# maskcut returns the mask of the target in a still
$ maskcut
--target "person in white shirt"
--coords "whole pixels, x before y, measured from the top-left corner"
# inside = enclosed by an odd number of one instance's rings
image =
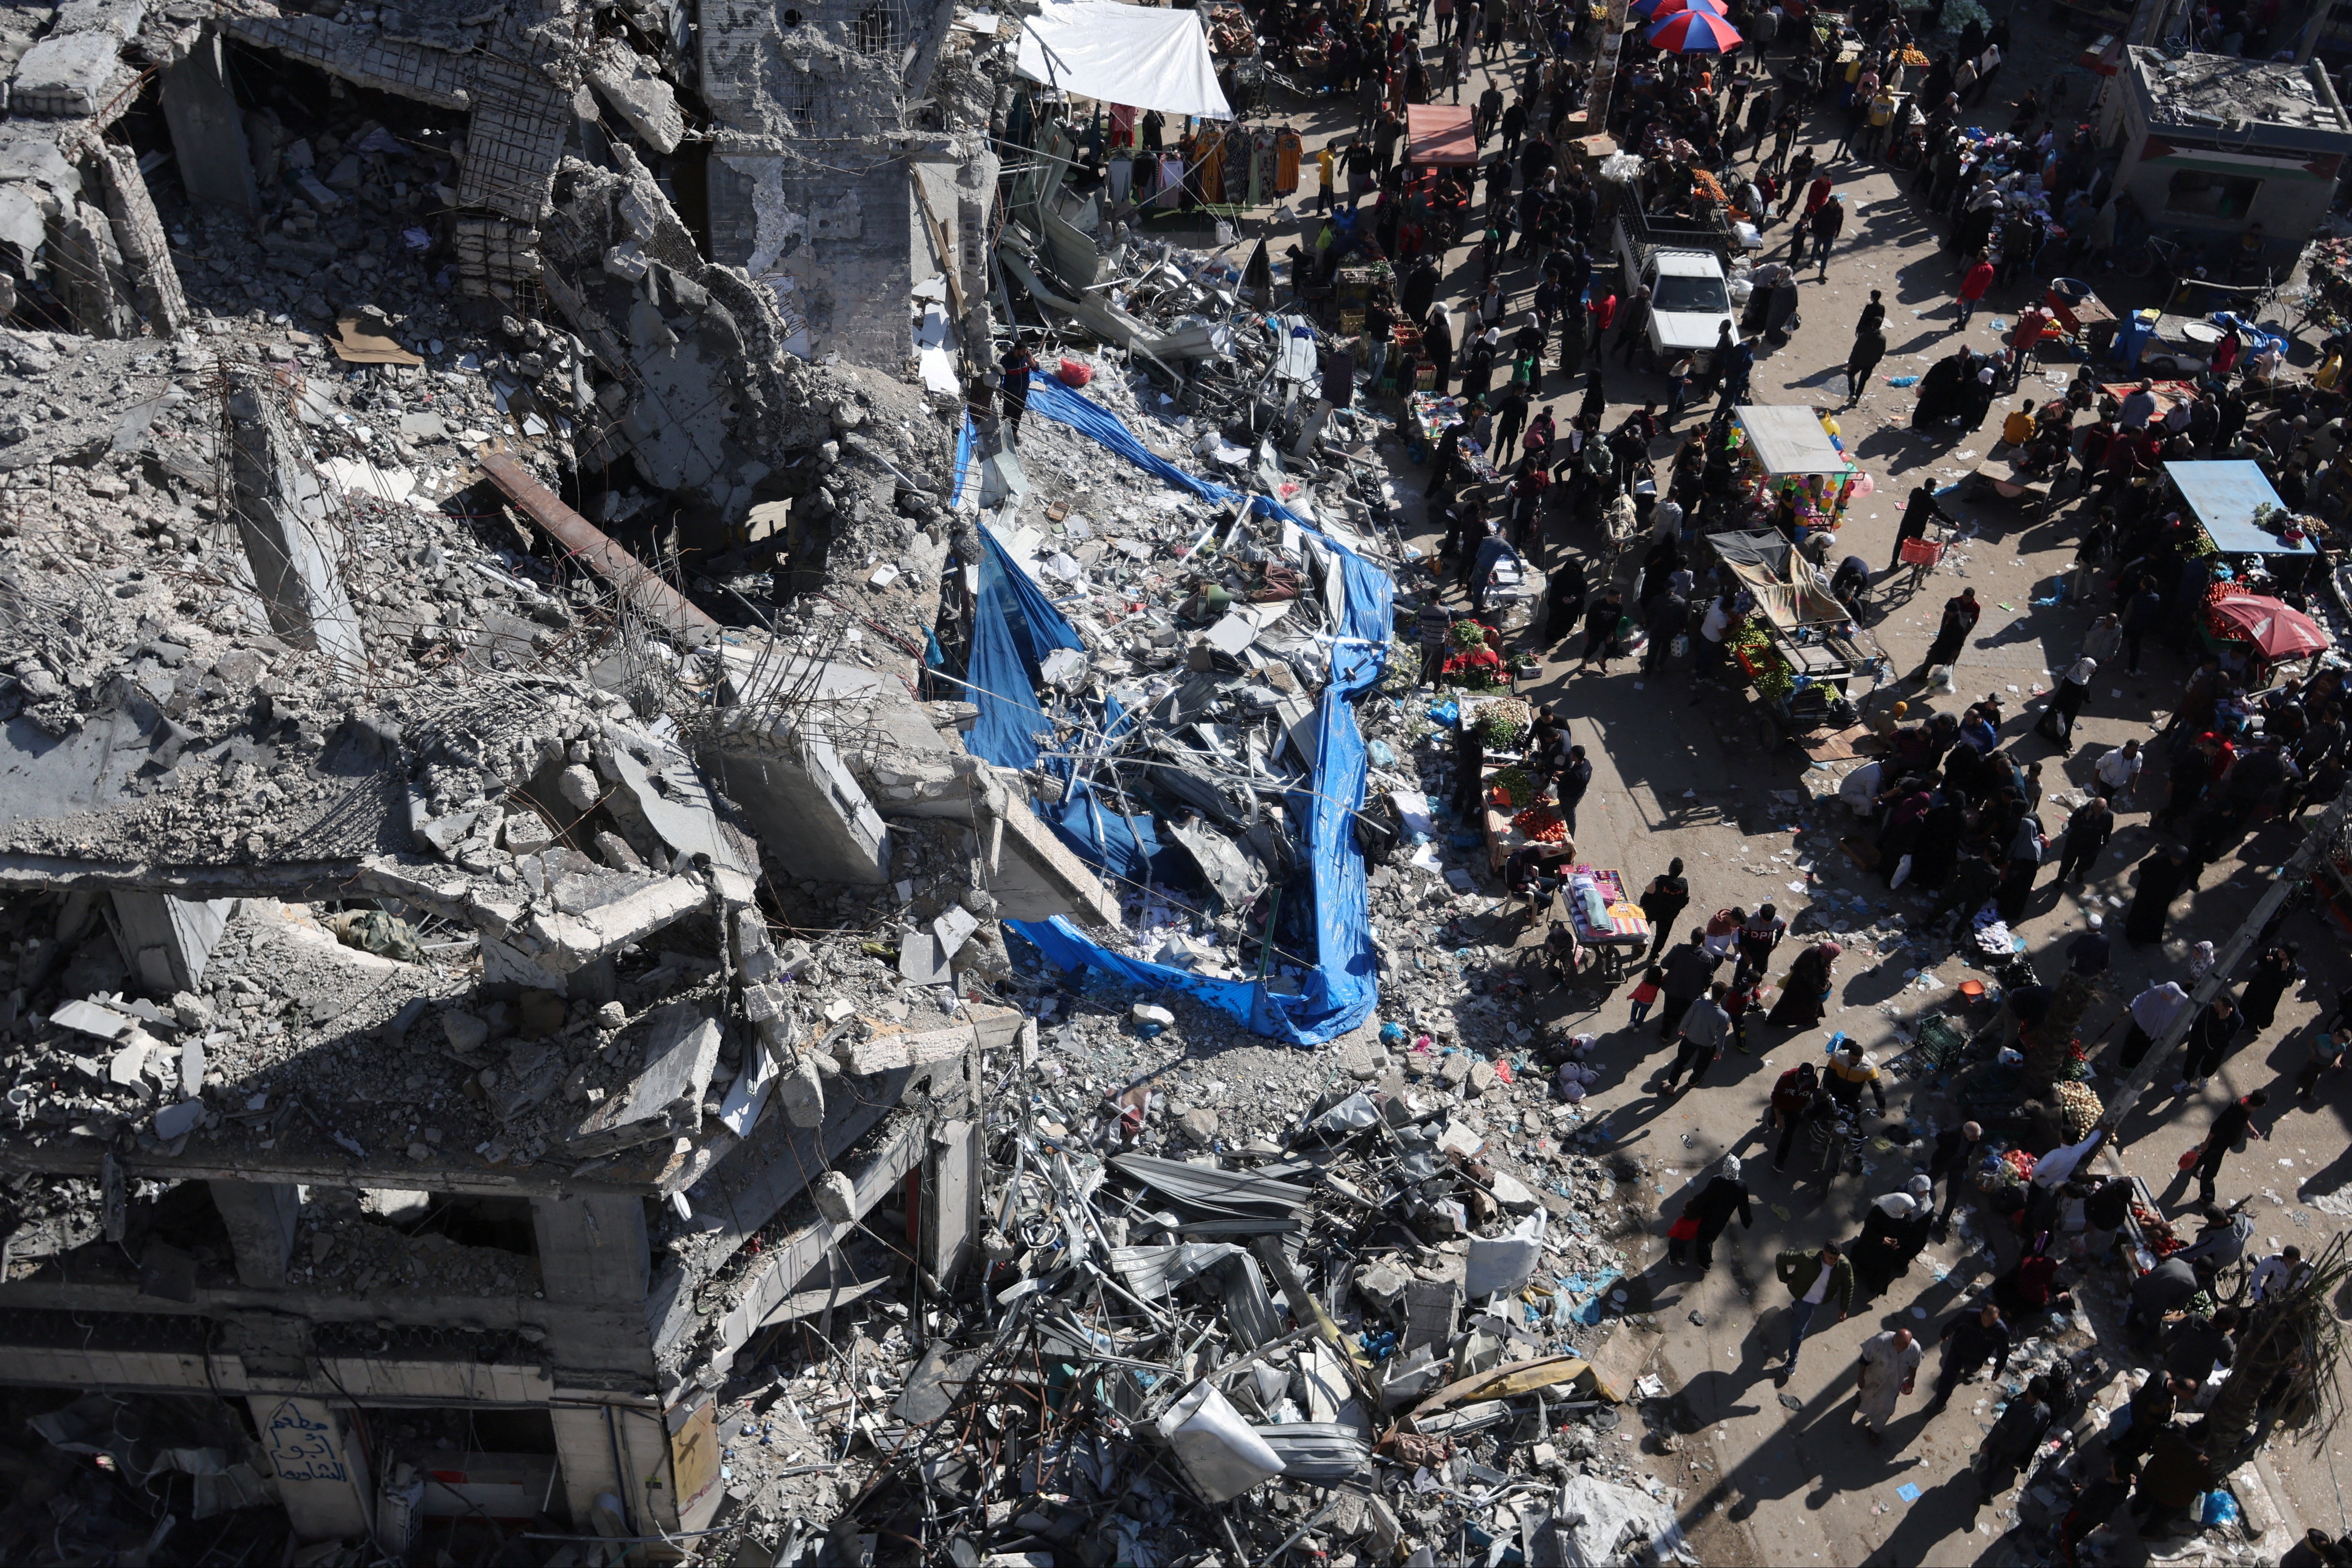
[[[2280,1253],[2263,1259],[2256,1264],[2250,1280],[2250,1299],[2255,1302],[2261,1302],[2274,1294],[2283,1294],[2294,1289],[2311,1275],[2311,1269],[2303,1262],[2299,1247],[2288,1246]]]
[[[1712,681],[1722,660],[1726,637],[1732,618],[1727,602],[1729,596],[1728,591],[1719,593],[1709,601],[1702,617],[1694,679],[1704,681]]]
[[[2094,770],[2098,794],[2112,804],[2117,796],[2129,793],[2135,787],[2144,763],[2137,739],[2126,740],[2121,747],[2109,750],[2098,759]]]
[[[1871,760],[1853,769],[1841,782],[1838,792],[1839,798],[1860,821],[1866,821],[1875,815],[1884,775],[1884,764],[1877,760]]]
[[[2157,1039],[2191,1001],[2185,990],[2175,982],[2167,980],[2144,989],[2130,1003],[2127,1011],[2131,1025],[2118,1057],[2118,1071],[2127,1074],[2134,1070]]]

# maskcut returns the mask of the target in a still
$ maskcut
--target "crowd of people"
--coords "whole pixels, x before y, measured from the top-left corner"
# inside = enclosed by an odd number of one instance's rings
[[[2346,397],[2332,372],[2297,377],[2262,335],[2230,338],[2194,386],[2107,389],[2087,366],[2059,396],[2019,398],[2056,324],[2039,300],[2006,301],[2054,252],[2095,269],[2115,240],[2118,206],[2089,129],[2036,89],[2007,86],[2008,24],[1937,40],[1932,17],[1872,0],[1849,17],[1861,47],[1844,59],[1799,9],[1725,7],[1748,43],[1737,57],[1660,55],[1630,37],[1613,80],[1593,82],[1587,13],[1438,3],[1433,52],[1426,20],[1373,12],[1349,47],[1358,124],[1325,149],[1317,237],[1292,256],[1300,290],[1324,287],[1346,267],[1382,270],[1354,358],[1365,395],[1458,394],[1464,416],[1433,442],[1425,498],[1443,567],[1482,622],[1505,566],[1544,578],[1537,645],[1578,652],[1575,671],[1631,657],[1653,678],[1686,661],[1697,683],[1717,674],[1754,596],[1702,543],[1719,528],[1778,529],[1813,560],[1859,620],[1908,543],[1953,520],[1927,484],[1909,494],[1886,567],[1848,553],[1787,494],[1753,484],[1726,432],[1766,345],[1760,311],[1693,361],[1650,359],[1648,296],[1624,287],[1599,219],[1603,195],[1585,169],[1560,166],[1569,115],[1604,97],[1615,144],[1644,160],[1636,185],[1645,212],[1752,226],[1769,252],[1759,287],[1775,288],[1845,241],[1841,182],[1865,162],[1900,168],[1911,201],[1948,235],[1957,327],[1982,310],[2017,311],[1991,347],[1961,344],[1921,378],[1915,427],[1956,435],[2000,416],[2000,444],[2030,477],[2055,484],[2077,544],[2065,588],[2082,638],[2048,697],[2021,705],[2000,693],[1929,712],[1962,679],[1983,607],[1970,587],[1946,601],[1909,696],[1867,716],[1877,744],[1838,789],[1853,820],[1847,852],[1889,887],[1929,895],[1927,921],[1952,934],[2023,923],[2068,892],[2111,876],[2120,818],[2140,812],[2163,833],[2137,865],[2116,921],[2085,904],[2076,934],[2041,965],[2098,980],[2116,949],[2160,943],[2180,902],[2242,837],[2331,800],[2346,781],[2347,678],[2327,669],[2281,683],[2236,651],[2201,658],[2160,735],[2098,750],[2080,804],[2044,804],[2101,690],[2141,670],[2147,644],[2196,650],[2211,557],[2161,472],[2166,458],[2236,455],[2260,463],[2290,507],[2334,524],[2352,515]],[[1775,1336],[1785,1384],[1813,1333],[1899,1291],[1965,1204],[2001,1236],[2002,1268],[1939,1322],[1872,1334],[1854,1361],[1855,1417],[1880,1442],[1938,1345],[1931,1409],[1979,1377],[2002,1378],[2020,1343],[2073,1312],[2086,1272],[2113,1263],[2136,1188],[2093,1167],[2109,1150],[2069,1136],[2055,1105],[2027,1100],[2005,1118],[1947,1127],[1881,1161],[1858,1226],[1840,1240],[1777,1254],[1790,1312]],[[2232,1094],[2179,1174],[2203,1231],[2133,1288],[2130,1328],[2150,1371],[2060,1529],[2069,1550],[2128,1500],[2142,1534],[2162,1537],[2216,1477],[2189,1394],[2232,1355],[2237,1311],[2214,1304],[2218,1274],[2252,1268],[2254,1301],[2298,1279],[2299,1252],[2249,1257],[2250,1220],[2215,1200],[2229,1158],[2268,1131],[2269,1091]],[[1658,1042],[1645,1086],[1660,1103],[1703,1090],[1716,1063],[1821,1030],[1836,1000],[1840,944],[1795,936],[1771,903],[1691,918],[1692,882],[1678,859],[1639,895],[1654,936],[1628,999],[1628,1018]],[[1707,1273],[1729,1227],[1755,1225],[1758,1161],[1834,1176],[1869,1114],[1887,1110],[1887,1074],[1862,1046],[1841,1040],[1774,1078],[1760,1153],[1723,1157],[1664,1214],[1669,1267]],[[2274,922],[2234,986],[2200,1008],[2160,1079],[2183,1105],[2276,1021],[2303,967]],[[2005,1401],[1969,1467],[1980,1503],[2023,1479],[2084,1397],[2061,1358]],[[1405,107],[1457,90],[1471,99],[1479,162],[1470,170],[1413,169],[1402,133]],[[2101,1071],[2129,1075],[2190,1005],[2191,972],[2137,991]],[[1593,770],[1556,712],[1543,713],[1528,766],[1572,815]],[[2345,1071],[2352,1039],[2351,993],[2300,1053],[2294,1093],[2308,1104]],[[2036,972],[2003,991],[2003,1045],[2025,1044],[2051,1015],[2055,984]],[[1843,366],[1857,400],[1887,356],[1885,302],[1872,291]],[[1572,847],[1528,845],[1505,872],[1534,919]],[[1460,643],[1462,612],[1431,593],[1419,614],[1426,680]],[[1480,83],[1463,41],[1500,32],[1536,47]],[[2028,1181],[1979,1181],[1997,1146],[2034,1156]],[[1647,374],[1638,405],[1608,394],[1621,367]],[[1598,1080],[1581,1061],[1560,1082],[1578,1099]],[[1474,249],[1448,298],[1448,244]],[[2074,1203],[2084,1217],[2077,1244],[2061,1217]],[[1633,570],[1600,570],[1601,548]]]

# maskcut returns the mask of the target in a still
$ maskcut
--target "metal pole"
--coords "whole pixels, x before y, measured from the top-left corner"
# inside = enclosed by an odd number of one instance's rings
[[[2190,1001],[2155,1040],[2139,1065],[2108,1103],[2097,1125],[2114,1136],[2123,1120],[2162,1068],[2207,1003],[2227,988],[2229,978],[2270,918],[2296,885],[2311,873],[2319,857],[2339,834],[2352,808],[2352,784],[2348,784],[2299,847],[2276,872],[2273,882],[2240,926],[2217,951],[2213,964],[2189,991]]]
[[[2296,56],[2297,65],[2308,65],[2313,58],[2320,37],[2331,21],[2336,0],[2317,0],[2313,15],[2306,26],[2305,36]]]
[[[1627,0],[1608,0],[1606,19],[1597,54],[1586,115],[1587,135],[1605,135],[1612,96],[1627,13]]]

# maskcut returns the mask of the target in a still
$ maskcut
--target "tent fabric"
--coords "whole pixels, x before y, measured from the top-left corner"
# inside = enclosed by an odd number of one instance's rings
[[[1039,737],[1052,727],[1036,699],[1041,658],[1056,648],[1084,649],[1076,631],[988,530],[982,528],[983,548],[971,648],[967,673],[979,715],[966,745],[971,753],[1000,766],[1019,769],[1032,768],[1039,758]]]
[[[1299,994],[1276,994],[1261,982],[1213,978],[1115,953],[1091,941],[1063,919],[1011,924],[1059,969],[1098,969],[1140,989],[1179,991],[1234,1018],[1255,1034],[1301,1046],[1317,1045],[1357,1027],[1378,1005],[1378,984],[1364,864],[1352,831],[1353,815],[1362,806],[1369,770],[1367,747],[1351,709],[1352,700],[1380,679],[1393,619],[1394,584],[1386,572],[1266,497],[1247,497],[1193,476],[1150,452],[1119,418],[1050,377],[1033,379],[1029,413],[1065,423],[1173,485],[1214,502],[1247,499],[1256,514],[1289,522],[1338,560],[1345,603],[1330,659],[1331,678],[1318,703],[1317,761],[1307,786],[1290,792],[1286,804],[1293,821],[1302,825],[1316,912],[1315,962]],[[973,676],[982,716],[966,742],[977,753],[997,702],[1018,707],[995,683]],[[1016,712],[1003,718],[1008,728],[1036,722]]]
[[[2210,615],[2232,628],[2256,645],[2265,658],[2275,661],[2298,659],[2325,651],[2331,645],[2327,637],[2312,619],[2273,597],[2237,593],[2213,601],[2208,607]]]
[[[1162,112],[1223,120],[1233,114],[1220,86],[1201,12],[1117,4],[1061,4],[1047,0],[1037,15],[1022,21],[1016,67],[1020,76],[1097,100]]]
[[[1811,408],[1765,405],[1741,405],[1735,410],[1735,417],[1748,435],[1767,475],[1840,475],[1850,467]]]
[[[1473,110],[1447,105],[1418,104],[1408,106],[1408,162],[1415,166],[1433,165],[1471,166],[1477,163],[1477,144],[1473,127]]]
[[[1754,594],[1759,606],[1774,625],[1789,631],[1806,624],[1840,623],[1851,619],[1850,612],[1826,588],[1816,570],[1779,532],[1769,531],[1727,531],[1707,536],[1716,552]]]

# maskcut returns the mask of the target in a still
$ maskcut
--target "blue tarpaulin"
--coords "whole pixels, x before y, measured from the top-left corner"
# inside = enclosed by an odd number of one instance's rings
[[[979,528],[984,548],[967,675],[980,716],[966,742],[969,751],[1000,766],[1024,770],[1036,763],[1042,737],[1049,734],[1051,726],[1036,702],[1040,659],[1056,648],[1084,650],[1080,636],[985,527]]]
[[[1386,573],[1267,497],[1249,497],[1254,512],[1292,523],[1335,557],[1343,580],[1344,610],[1330,655],[1331,680],[1320,697],[1317,764],[1307,786],[1289,792],[1286,808],[1301,831],[1310,870],[1316,919],[1314,963],[1298,995],[1277,994],[1259,981],[1221,980],[1113,953],[1094,943],[1064,920],[1011,923],[1059,969],[1103,971],[1141,989],[1187,994],[1236,1019],[1255,1033],[1303,1046],[1317,1044],[1357,1027],[1377,1005],[1377,965],[1370,936],[1364,865],[1351,830],[1366,785],[1368,758],[1350,700],[1378,680],[1392,621],[1393,584]],[[1022,666],[1012,622],[1025,622],[1030,649],[1025,674],[1034,680],[1036,653],[1051,646],[1078,646],[1066,622],[992,538],[989,557],[1000,567],[995,596],[986,570],[977,612],[971,679],[982,717],[966,742],[973,753],[1009,767],[1034,762],[1034,739],[1024,759],[1009,759],[1043,722],[1033,700],[1024,704],[1013,672]],[[1231,501],[1242,494],[1193,476],[1150,452],[1118,418],[1049,376],[1033,378],[1027,411],[1070,426],[1164,480],[1206,500]],[[1083,853],[1118,876],[1141,881],[1130,868],[1158,847],[1135,842],[1122,821],[1080,790],[1047,815],[1050,823]],[[971,455],[969,424],[958,454],[960,475]],[[982,634],[991,641],[990,674],[982,675]]]

